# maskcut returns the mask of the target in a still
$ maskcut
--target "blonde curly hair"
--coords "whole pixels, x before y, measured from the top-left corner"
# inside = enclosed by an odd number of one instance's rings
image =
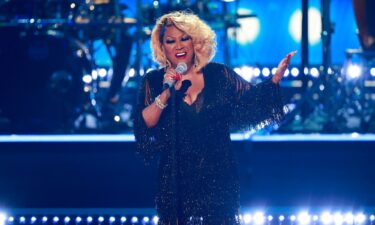
[[[162,47],[163,39],[166,27],[170,26],[174,26],[187,34],[192,38],[194,49],[194,61],[195,69],[198,71],[210,62],[214,56],[216,51],[216,35],[214,31],[203,21],[197,16],[190,12],[184,11],[176,11],[164,15],[158,19],[155,26],[152,31],[151,38],[151,47],[154,60],[162,66],[171,66],[169,61],[167,59]]]

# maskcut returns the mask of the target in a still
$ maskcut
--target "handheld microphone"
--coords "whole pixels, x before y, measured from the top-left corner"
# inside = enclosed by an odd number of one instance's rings
[[[175,69],[177,73],[178,74],[180,75],[186,72],[187,70],[187,64],[183,62],[180,62],[176,67],[176,69]],[[176,80],[166,80],[163,84],[163,90],[169,89],[169,88],[173,87],[176,82]]]

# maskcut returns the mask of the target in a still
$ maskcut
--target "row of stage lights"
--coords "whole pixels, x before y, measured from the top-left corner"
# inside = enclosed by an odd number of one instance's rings
[[[233,70],[245,79],[245,80],[249,81],[253,78],[256,78],[262,76],[266,78],[276,73],[277,67],[263,67],[263,68],[248,66],[243,66],[241,67],[237,67]],[[99,68],[92,71],[91,74],[84,75],[82,79],[86,84],[90,84],[93,80],[97,80],[99,78],[104,78],[108,76],[112,76],[113,70],[111,69],[107,70],[104,68]],[[363,73],[363,69],[360,65],[352,64],[346,67],[341,73],[346,75],[350,79],[355,79],[360,77]],[[310,75],[311,77],[318,78],[320,75],[320,69],[317,67],[313,67],[309,68],[305,68],[303,72],[306,75]],[[295,78],[299,77],[301,73],[299,68],[295,67],[291,67],[293,68],[288,68],[285,72],[284,77],[288,77],[290,76]],[[131,68],[128,72],[129,77],[134,77],[136,73],[135,69]],[[372,77],[375,77],[375,68],[370,68],[369,72]],[[329,67],[328,72],[329,74],[333,74],[333,70]],[[144,75],[144,70],[141,70],[139,74]],[[147,72],[152,69],[150,69],[145,72]]]
[[[253,214],[247,213],[240,215],[239,219],[245,224],[263,225],[275,222],[279,225],[286,223],[290,224],[307,225],[313,224],[334,225],[364,225],[368,224],[373,225],[375,218],[375,214],[367,215],[360,213],[355,215],[352,213],[342,214],[338,212],[334,214],[328,212],[324,212],[320,215],[314,214],[310,214],[307,212],[302,212],[297,215],[280,215],[276,216],[270,215],[266,215],[262,212],[258,212]],[[67,216],[63,217],[56,216],[50,217],[44,216],[40,217],[32,216],[27,218],[24,216],[15,217],[10,215],[9,217],[4,214],[0,214],[0,225],[23,224],[50,224],[51,222],[54,224],[83,224],[81,223],[90,224],[101,224],[105,223],[110,224],[157,224],[159,219],[157,216],[150,217],[146,216],[141,217],[137,216],[126,217],[124,216],[118,217],[112,216],[108,217],[98,216],[99,217],[88,216],[84,218],[79,216],[75,217],[71,217]]]

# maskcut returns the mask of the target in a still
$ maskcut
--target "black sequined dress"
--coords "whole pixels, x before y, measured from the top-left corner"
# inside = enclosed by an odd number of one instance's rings
[[[239,182],[234,154],[230,146],[231,142],[229,129],[232,125],[241,128],[260,128],[265,125],[277,122],[284,116],[284,112],[278,85],[273,84],[270,79],[257,85],[251,85],[226,66],[218,63],[210,63],[202,69],[204,80],[204,88],[192,105],[185,103],[182,98],[183,94],[176,92],[175,102],[168,102],[169,106],[164,110],[157,125],[152,128],[147,128],[141,114],[142,110],[154,101],[155,97],[162,92],[163,69],[151,71],[145,75],[140,91],[134,129],[137,145],[137,150],[148,160],[157,156],[159,160],[159,173],[158,192],[156,198],[156,207],[160,219],[158,224],[185,224],[224,225],[241,224],[238,217],[239,209]]]

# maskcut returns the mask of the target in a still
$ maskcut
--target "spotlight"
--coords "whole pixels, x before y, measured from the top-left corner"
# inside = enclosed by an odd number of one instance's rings
[[[347,69],[347,77],[350,79],[355,79],[359,77],[360,77],[361,73],[361,67],[358,65],[357,65],[351,64],[353,65],[349,65]]]
[[[128,70],[130,71],[128,73],[129,77],[134,77],[135,75],[135,70],[136,69],[132,68]]]
[[[145,216],[147,217],[144,217],[142,221],[145,223],[148,223],[150,221],[149,217]]]
[[[285,216],[284,215],[280,215],[279,217],[279,221],[282,222],[285,220]]]
[[[94,220],[93,219],[90,215],[88,218],[87,216],[87,222],[90,223]]]
[[[76,223],[80,223],[82,220],[82,218],[80,217],[76,217]]]
[[[42,222],[45,223],[48,221],[48,217],[44,216],[42,218]]]
[[[344,217],[344,221],[348,224],[349,224],[349,225],[354,223],[354,217],[352,213],[350,212],[348,213],[346,213]]]
[[[267,218],[270,223],[273,219],[273,216],[271,215],[270,214]]]
[[[297,77],[299,75],[299,71],[297,67],[296,69],[295,67],[291,69],[291,74],[293,77]]]
[[[261,72],[259,68],[254,68],[253,73],[255,77],[260,77],[258,76],[262,73]]]
[[[53,219],[54,224],[55,223],[59,222],[59,217],[55,216]]]
[[[91,75],[84,75],[82,79],[83,82],[87,84],[91,83],[92,82],[92,78]]]
[[[65,224],[66,223],[69,223],[71,219],[69,218],[71,217],[66,216],[64,219]]]
[[[37,218],[34,216],[32,216],[31,219],[30,219],[32,224],[36,222]]]
[[[239,67],[235,67],[234,70],[238,75],[242,76],[242,74],[240,73],[242,73],[240,68]]]
[[[98,71],[99,76],[103,78],[107,75],[107,70],[103,68],[100,68]]]
[[[244,223],[246,224],[250,224],[252,220],[251,214],[245,214],[243,217]]]
[[[0,225],[4,225],[6,220],[6,218],[7,216],[3,213],[0,212]]]
[[[109,219],[110,223],[116,222],[115,221],[115,217],[111,216]]]
[[[313,217],[313,221],[316,222],[319,220],[319,216],[318,215],[314,215]]]
[[[309,71],[309,70],[306,66],[303,70],[304,75],[308,75]]]
[[[96,80],[98,76],[98,72],[96,70],[92,70],[91,75],[93,80]]]
[[[315,77],[315,78],[319,77],[319,70],[318,69],[314,67],[315,68],[311,68],[310,71],[311,76]]]
[[[328,212],[324,212],[321,216],[321,220],[323,224],[330,224],[332,221],[332,215]]]
[[[101,223],[104,221],[104,217],[100,216],[99,218],[98,216],[98,222]]]
[[[271,73],[270,69],[266,67],[262,69],[262,73],[264,77],[268,77]]]
[[[341,213],[335,213],[333,217],[334,222],[336,225],[340,225],[343,224],[344,220],[343,215],[342,217]]]
[[[301,225],[305,225],[309,224],[311,220],[311,216],[306,212],[301,212],[298,216],[298,220]]]
[[[330,74],[333,74],[334,72],[330,66],[327,71],[329,75]]]
[[[290,219],[292,222],[296,221],[296,216],[295,215],[291,215],[290,218]]]
[[[127,221],[126,217],[122,216],[120,219],[121,222],[124,223]]]
[[[14,217],[9,217],[8,220],[8,222],[13,223],[14,221]]]
[[[241,77],[242,77],[247,81],[249,82],[252,78],[253,74],[253,69],[252,67],[244,66],[241,68],[242,73],[241,71],[240,75],[241,73]]]
[[[26,220],[25,217],[21,216],[19,219],[20,223],[25,223]]]
[[[374,78],[375,74],[375,68],[371,68],[370,71],[371,76],[373,76]]]
[[[262,212],[258,212],[254,214],[254,222],[256,225],[260,225],[264,224],[265,220],[265,217],[263,213]]]
[[[366,216],[362,213],[360,213],[356,215],[355,220],[356,224],[361,224],[365,222],[366,218]]]
[[[113,118],[115,122],[120,122],[121,121],[121,117],[119,115],[115,115],[114,118]]]
[[[131,218],[131,222],[134,223],[138,223],[138,218],[134,216],[134,217]]]
[[[370,217],[370,221],[373,222],[375,219],[375,215],[371,215]]]
[[[158,216],[154,216],[153,218],[153,222],[154,224],[158,224],[159,218]]]

